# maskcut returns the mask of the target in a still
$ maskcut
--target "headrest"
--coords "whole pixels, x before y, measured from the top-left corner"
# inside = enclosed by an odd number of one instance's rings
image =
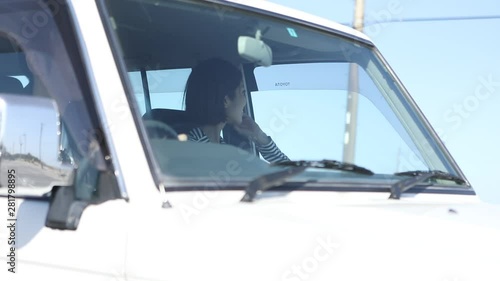
[[[143,118],[147,120],[155,120],[160,121],[168,125],[173,128],[176,132],[186,134],[193,128],[198,126],[193,122],[192,122],[186,112],[181,110],[167,109],[163,109],[155,108],[157,109],[152,109],[150,113],[144,114]]]

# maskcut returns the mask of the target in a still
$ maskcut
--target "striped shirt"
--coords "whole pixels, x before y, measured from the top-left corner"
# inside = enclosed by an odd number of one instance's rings
[[[281,151],[277,146],[273,140],[269,136],[269,143],[265,145],[260,145],[256,144],[257,149],[265,160],[271,163],[289,161],[289,158],[283,153]],[[209,143],[210,141],[201,128],[197,127],[189,131],[188,138],[189,141],[192,141],[204,143]],[[220,143],[225,144],[224,140],[221,137]]]

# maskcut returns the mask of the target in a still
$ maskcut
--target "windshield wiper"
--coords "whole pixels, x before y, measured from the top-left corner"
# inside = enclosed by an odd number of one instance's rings
[[[240,200],[243,202],[252,202],[258,191],[264,191],[272,187],[280,185],[288,178],[301,173],[308,168],[317,168],[338,170],[367,175],[373,175],[373,172],[365,168],[356,165],[333,160],[307,161],[301,160],[303,161],[288,161],[271,164],[274,166],[287,166],[292,167],[286,170],[276,172],[261,176],[250,182],[245,191],[245,196]]]
[[[363,167],[348,163],[338,161],[334,160],[329,160],[309,161],[301,160],[299,161],[287,161],[283,162],[273,163],[273,165],[278,166],[286,166],[301,167],[316,168],[338,170],[352,172],[354,173],[368,175],[374,175],[373,172]]]
[[[400,176],[410,176],[414,178],[412,178],[401,180],[397,182],[391,186],[391,190],[390,199],[400,199],[402,193],[403,193],[410,189],[416,185],[425,181],[429,179],[437,179],[454,181],[458,184],[466,184],[465,180],[456,176],[439,170],[421,171],[409,171],[397,173],[393,175]]]
[[[293,167],[285,170],[272,173],[261,176],[251,181],[245,190],[245,194],[241,200],[241,202],[252,202],[256,195],[258,191],[263,191],[275,186],[282,184],[286,179],[295,175],[302,173],[307,167],[303,166]]]

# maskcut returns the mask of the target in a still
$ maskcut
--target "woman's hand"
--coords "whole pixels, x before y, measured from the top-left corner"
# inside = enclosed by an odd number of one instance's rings
[[[253,141],[259,145],[265,145],[269,143],[269,137],[264,133],[256,122],[250,117],[246,115],[243,115],[241,124],[237,125],[233,125],[233,126],[237,132],[244,136],[249,138]]]

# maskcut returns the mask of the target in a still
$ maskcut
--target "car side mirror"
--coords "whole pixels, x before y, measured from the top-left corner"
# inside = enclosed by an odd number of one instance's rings
[[[0,94],[0,194],[4,192],[8,184],[7,174],[15,173],[16,183],[16,195],[40,196],[49,192],[55,186],[72,186],[74,178],[73,167],[61,162],[61,126],[60,117],[55,103],[51,98],[8,94]]]
[[[14,190],[16,197],[46,197],[50,194],[51,201],[46,220],[45,226],[58,229],[76,229],[83,211],[88,203],[77,199],[74,183],[75,179],[75,171],[68,158],[67,151],[62,148],[62,126],[60,116],[55,101],[50,98],[9,94],[0,94],[0,195],[8,195]]]

